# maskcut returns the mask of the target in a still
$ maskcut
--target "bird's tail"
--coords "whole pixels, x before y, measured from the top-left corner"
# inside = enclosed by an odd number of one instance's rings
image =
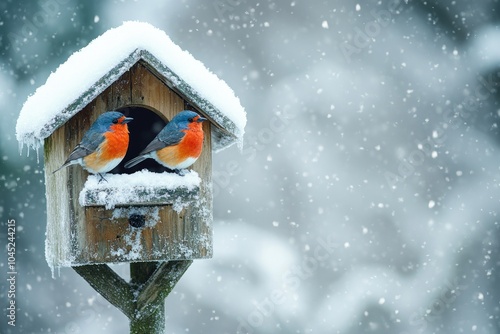
[[[129,168],[133,167],[143,161],[149,157],[147,157],[142,155],[134,158],[125,163],[124,166],[125,168]]]
[[[60,167],[52,172],[52,174],[53,174],[62,169],[65,167],[75,164],[76,164],[79,162],[75,160],[70,160],[72,161],[67,161]]]

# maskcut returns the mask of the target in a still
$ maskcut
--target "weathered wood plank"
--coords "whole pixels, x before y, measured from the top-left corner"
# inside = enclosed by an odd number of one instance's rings
[[[133,291],[128,283],[124,281],[121,277],[105,264],[97,265],[77,266],[72,268],[83,278],[100,294],[113,305],[119,309],[130,319],[134,319],[136,315],[136,310],[135,299]]]
[[[84,251],[80,253],[76,259],[77,263],[125,262],[142,261],[157,261],[169,259],[183,259],[204,258],[208,256],[204,244],[200,241],[198,228],[197,224],[188,222],[186,210],[182,210],[179,214],[169,206],[136,208],[131,207],[106,210],[101,207],[86,207],[86,232],[85,243],[82,248]],[[149,214],[145,215],[146,225],[140,228],[130,227],[129,216],[136,210],[151,210]]]
[[[179,112],[183,110],[184,102],[182,98],[170,89],[147,69],[140,61],[131,69],[132,81],[132,86],[131,95],[132,93],[131,104],[133,105],[145,107],[155,112],[165,120],[170,120]]]
[[[213,246],[213,232],[212,227],[213,215],[212,174],[212,143],[210,134],[212,125],[208,122],[203,122],[203,130],[205,134],[202,152],[197,161],[193,164],[192,169],[196,171],[200,176],[201,179],[199,200],[194,202],[192,206],[188,208],[189,220],[191,222],[198,222],[194,228],[196,228],[199,239],[199,251],[204,257],[211,258],[213,254],[212,244]]]
[[[137,295],[140,294],[149,281],[151,277],[160,266],[160,262],[139,262],[130,264],[130,275],[131,277],[130,284],[135,290],[135,305],[136,309],[134,318],[130,320],[130,334],[155,333],[163,333],[165,326],[165,313],[164,300],[158,300],[155,305],[151,305],[154,311],[147,314],[140,312],[137,306]]]
[[[165,307],[163,302],[156,307],[155,312],[149,313],[148,312],[148,316],[140,317],[130,320],[130,334],[158,334],[165,333]]]
[[[119,202],[114,205],[119,206],[140,206],[145,204],[145,200],[140,199],[146,199],[148,206],[169,205],[173,205],[180,199],[187,204],[196,200],[199,196],[200,191],[199,187],[194,187],[193,189],[189,189],[182,187],[171,189],[159,188],[151,188],[147,189],[143,188],[134,188],[130,191],[131,197],[136,198],[134,202],[129,201],[125,203]],[[105,199],[113,196],[121,190],[120,188],[101,188],[92,190],[85,189],[83,196],[85,206],[106,206]]]
[[[192,259],[185,261],[173,261],[165,262],[160,265],[149,279],[141,290],[137,298],[137,310],[141,317],[146,317],[155,312],[159,304],[163,304],[165,299],[173,289],[182,276],[192,263]]]

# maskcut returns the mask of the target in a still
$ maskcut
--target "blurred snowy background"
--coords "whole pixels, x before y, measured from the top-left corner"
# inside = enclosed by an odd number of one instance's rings
[[[4,0],[0,4],[0,111],[1,246],[6,242],[7,218],[17,220],[18,311],[16,328],[7,327],[5,315],[0,322],[1,333],[128,333],[127,318],[111,306],[70,269],[63,269],[54,280],[44,259],[45,207],[42,158],[38,163],[35,152],[20,157],[14,134],[15,121],[24,101],[68,56],[108,29],[128,20],[144,20],[166,31],[173,41],[196,57],[232,87],[249,114],[244,151],[233,147],[214,156],[214,189],[215,247],[213,260],[196,260],[166,301],[167,333],[500,333],[500,227],[497,212],[500,207],[500,129],[500,4],[497,0],[467,1],[463,0],[297,1],[194,0],[174,1],[91,1],[61,0],[22,1]],[[2,308],[6,307],[6,251],[0,257]],[[115,268],[126,276],[126,265]]]

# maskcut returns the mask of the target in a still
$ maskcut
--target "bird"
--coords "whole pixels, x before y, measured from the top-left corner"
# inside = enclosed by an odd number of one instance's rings
[[[101,175],[109,172],[119,164],[124,158],[128,148],[129,142],[129,136],[128,123],[134,119],[126,116],[121,113],[116,111],[108,111],[101,114],[91,126],[84,135],[82,140],[72,151],[62,166],[53,172],[54,173],[65,167],[75,164],[79,164],[86,170],[92,174],[96,174],[100,177],[99,182],[106,179]]]
[[[156,160],[157,162],[171,171],[173,171],[180,175],[183,175],[182,170],[191,166],[198,158],[202,152],[203,140],[204,136],[202,128],[202,122],[208,120],[195,112],[188,110],[184,110],[175,115],[171,120],[144,149],[140,152],[138,156],[125,163],[125,168],[130,168],[149,158]]]

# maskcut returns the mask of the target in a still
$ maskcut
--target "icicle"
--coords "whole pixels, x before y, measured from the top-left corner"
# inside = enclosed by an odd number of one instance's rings
[[[238,150],[239,148],[240,153],[242,153],[244,146],[244,138],[243,133],[238,139],[236,145],[237,143]]]
[[[36,141],[35,147],[37,159],[37,165],[40,161],[39,156],[39,149],[41,145],[41,143],[38,139],[38,141]]]
[[[19,153],[22,157],[24,148],[26,145],[26,151],[27,157],[30,157],[30,150],[32,149],[36,151],[37,161],[37,163],[40,163],[40,154],[39,150],[43,145],[43,139],[37,138],[24,138],[18,141],[18,143]]]
[[[23,141],[19,141],[18,143],[19,147],[19,152],[20,156],[22,156],[22,152],[24,147],[24,143]]]

